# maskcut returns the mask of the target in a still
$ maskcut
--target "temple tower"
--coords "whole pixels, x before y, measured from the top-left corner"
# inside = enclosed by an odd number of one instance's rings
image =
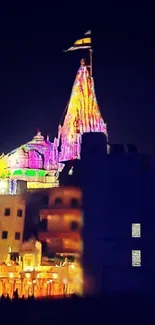
[[[107,135],[107,127],[101,115],[97,101],[94,86],[94,80],[90,73],[90,66],[87,66],[84,59],[81,60],[81,65],[77,73],[73,86],[66,114],[64,120],[63,125],[59,127],[59,135],[58,135],[61,145],[60,150],[59,161],[65,161],[69,160],[80,159],[81,143],[83,134],[91,132],[99,132],[103,133]]]

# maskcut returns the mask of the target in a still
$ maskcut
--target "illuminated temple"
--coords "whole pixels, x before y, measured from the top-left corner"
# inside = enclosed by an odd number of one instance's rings
[[[27,185],[27,189],[44,188],[50,188],[59,186],[59,173],[63,170],[64,162],[69,160],[80,159],[80,151],[82,139],[82,134],[90,132],[102,132],[107,135],[107,128],[102,117],[98,106],[94,88],[94,81],[89,72],[89,67],[86,66],[84,60],[81,60],[81,65],[77,73],[71,94],[65,117],[62,125],[59,125],[58,135],[53,142],[50,142],[48,137],[45,139],[39,130],[37,134],[31,141],[23,145],[4,156],[1,156],[0,161],[0,178],[2,182],[0,186],[0,191],[4,191],[4,181],[9,182],[9,193],[14,195],[16,187],[16,182],[19,180],[25,181]]]
[[[41,296],[69,294],[76,292],[82,294],[82,287],[81,282],[75,285],[74,280],[81,274],[81,270],[79,257],[82,252],[81,247],[81,238],[80,233],[82,225],[81,217],[82,213],[75,197],[71,198],[69,192],[62,191],[63,195],[66,195],[64,206],[59,194],[55,199],[54,206],[48,209],[41,214],[41,225],[47,229],[43,229],[39,238],[40,242],[32,240],[26,243],[22,243],[25,214],[25,208],[21,204],[23,195],[28,191],[44,188],[54,189],[59,191],[59,176],[64,166],[66,161],[80,159],[82,138],[83,133],[96,132],[104,133],[107,137],[107,128],[101,115],[96,98],[94,87],[94,81],[90,74],[89,68],[82,59],[81,64],[75,79],[66,113],[62,125],[59,125],[58,131],[58,135],[51,143],[48,137],[45,139],[39,130],[36,136],[30,141],[9,153],[0,157],[0,195],[2,203],[0,221],[0,237],[1,235],[0,246],[6,248],[1,253],[0,278],[0,295],[9,293],[12,297],[14,289],[18,289],[20,297],[24,294],[26,296],[34,294],[36,297]],[[42,258],[42,249],[41,242],[45,248],[45,245],[50,247],[51,252],[57,253],[64,258],[62,262],[51,264],[49,259]],[[12,250],[19,252],[18,262],[11,262],[11,254]],[[73,262],[67,259],[68,255],[73,257]],[[69,202],[73,203],[73,207],[70,211]],[[14,218],[14,223],[9,222],[9,218]],[[18,220],[18,230],[17,228],[16,217]],[[12,200],[6,199],[12,196]]]
[[[61,141],[61,150],[59,156],[59,161],[64,161],[76,159],[80,159],[80,151],[82,139],[82,135],[85,133],[94,132],[104,132],[107,136],[107,128],[104,122],[102,117],[98,106],[94,88],[94,82],[92,77],[90,77],[89,70],[85,64],[84,60],[81,60],[81,65],[77,73],[75,81],[73,86],[71,95],[63,125],[59,127],[58,141]]]

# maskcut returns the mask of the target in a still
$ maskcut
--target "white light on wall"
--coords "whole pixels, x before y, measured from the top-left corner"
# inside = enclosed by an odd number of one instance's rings
[[[26,273],[25,276],[27,279],[30,278],[30,273]]]
[[[135,267],[140,267],[141,265],[141,251],[139,250],[132,250],[132,266]]]
[[[8,181],[6,180],[0,180],[0,194],[7,194],[9,185],[8,186]]]
[[[72,166],[68,173],[70,176],[73,174],[73,168]]]
[[[132,223],[132,237],[136,238],[140,238],[141,236],[141,224],[139,223]]]
[[[14,276],[12,272],[10,272],[9,275],[10,278],[13,278]]]
[[[58,277],[58,274],[56,273],[51,274],[53,275],[53,279],[55,279],[55,281]]]

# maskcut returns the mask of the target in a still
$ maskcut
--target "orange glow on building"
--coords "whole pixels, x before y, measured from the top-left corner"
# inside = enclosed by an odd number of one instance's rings
[[[20,244],[18,252],[19,254],[18,262],[14,262],[10,259],[12,251],[7,238],[4,246],[7,247],[6,257],[0,265],[0,296],[3,294],[8,295],[12,298],[15,290],[17,289],[19,297],[26,297],[33,295],[36,297],[55,296],[69,295],[75,293],[79,295],[83,294],[83,273],[81,263],[81,258],[83,250],[83,244],[81,236],[81,232],[83,225],[83,217],[81,209],[81,193],[80,189],[72,188],[58,188],[51,189],[49,196],[49,208],[40,211],[40,221],[39,241],[33,238],[26,242]],[[42,250],[44,242],[47,246],[48,250],[44,255]],[[54,260],[51,260],[48,256],[49,253],[55,256]],[[45,222],[46,228],[42,227]],[[62,260],[58,258],[61,256]]]

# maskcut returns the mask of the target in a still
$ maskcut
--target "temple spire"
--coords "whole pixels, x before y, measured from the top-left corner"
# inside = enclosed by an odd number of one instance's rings
[[[97,101],[95,92],[94,87],[94,81],[91,76],[92,70],[92,66],[88,68],[90,68],[90,73],[86,64],[85,59],[81,59],[80,63],[81,65],[77,73],[75,81],[72,90],[68,107],[61,130],[61,146],[60,161],[62,161],[79,158],[80,160],[80,152],[82,137],[81,139],[82,134],[90,132],[101,132],[107,135],[107,128],[101,115]]]

